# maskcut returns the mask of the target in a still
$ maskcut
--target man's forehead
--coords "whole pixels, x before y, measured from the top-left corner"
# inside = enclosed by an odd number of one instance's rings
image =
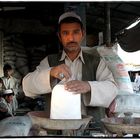
[[[81,29],[81,28],[80,24],[75,22],[76,23],[62,23],[60,27],[61,30],[66,29],[70,30],[75,29]]]

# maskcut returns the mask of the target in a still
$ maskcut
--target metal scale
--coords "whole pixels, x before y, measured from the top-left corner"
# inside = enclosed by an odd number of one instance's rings
[[[62,130],[62,135],[65,136],[81,136],[82,134],[82,133],[87,126],[90,121],[93,118],[90,116],[82,116],[82,119],[66,120],[60,120],[54,119],[50,119],[48,114],[46,113],[48,112],[42,111],[32,111],[34,112],[29,112],[28,114],[30,117],[32,121],[33,126],[34,125],[37,125],[42,128],[46,130],[47,131],[51,130],[54,131]],[[80,135],[79,133],[80,131]]]

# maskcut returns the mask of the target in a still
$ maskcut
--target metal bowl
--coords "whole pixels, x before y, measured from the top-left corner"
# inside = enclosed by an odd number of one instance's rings
[[[46,113],[48,112],[40,111],[32,111],[34,112],[29,112],[28,114],[30,117],[32,121],[33,125],[36,124],[43,128],[53,130],[75,130],[86,127],[89,122],[92,118],[92,116],[82,116],[82,119],[70,119],[64,120],[58,119],[60,120],[54,119],[50,119],[48,114]]]
[[[103,122],[103,123],[105,127],[108,131],[109,132],[113,134],[117,134],[119,136],[123,136],[125,134],[140,134],[140,118],[132,118],[129,120],[130,121],[126,123],[125,121],[125,117],[117,118],[118,117],[113,117],[111,118],[104,118],[100,120]]]

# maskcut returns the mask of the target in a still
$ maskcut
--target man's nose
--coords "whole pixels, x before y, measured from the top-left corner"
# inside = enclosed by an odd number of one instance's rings
[[[73,34],[69,34],[68,39],[70,41],[74,41],[74,35]]]

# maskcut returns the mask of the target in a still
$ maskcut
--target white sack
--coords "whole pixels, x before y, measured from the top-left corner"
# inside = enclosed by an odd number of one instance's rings
[[[56,85],[53,89],[51,99],[51,107],[50,118],[53,119],[81,119],[81,95],[79,94],[75,94],[72,92],[70,92],[64,89],[64,85],[60,84]]]
[[[103,46],[97,48],[98,51],[100,55],[104,60],[106,64],[107,64],[113,75],[114,79],[118,85],[119,89],[119,94],[126,93],[126,94],[129,93],[133,93],[133,89],[131,81],[127,70],[124,63],[118,55],[116,51],[117,45],[116,43],[112,48]]]
[[[0,137],[9,136],[28,136],[28,134],[32,125],[31,120],[29,117],[30,116],[15,116],[13,117],[9,117],[0,121]]]

